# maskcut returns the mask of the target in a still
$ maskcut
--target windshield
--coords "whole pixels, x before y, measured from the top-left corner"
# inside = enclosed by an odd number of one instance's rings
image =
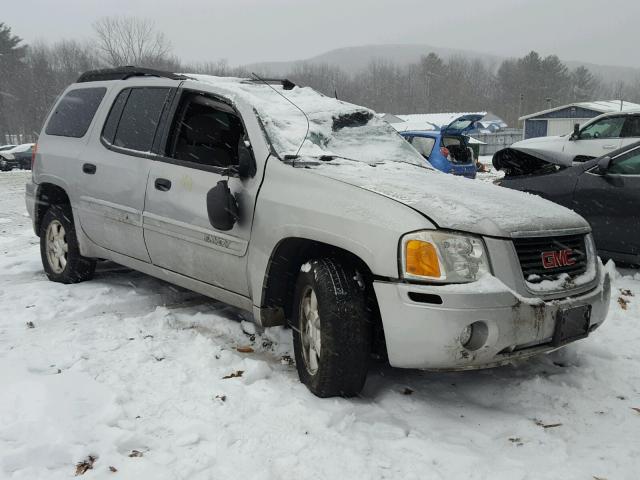
[[[275,151],[281,159],[296,157],[341,157],[357,161],[376,164],[389,161],[409,163],[428,168],[424,158],[386,122],[377,117],[372,110],[328,97],[308,87],[296,87],[291,90],[285,90],[279,85],[267,85],[254,82],[218,78],[215,78],[217,86],[224,82],[225,88],[232,90],[253,106]],[[212,77],[197,75],[189,75],[204,81],[211,81]]]
[[[386,122],[377,117],[372,111],[322,95],[309,88],[298,88],[282,93],[304,110],[309,119],[309,131],[306,135],[307,121],[303,114],[289,102],[273,91],[272,96],[273,103],[265,104],[257,110],[273,146],[281,159],[287,156],[312,157],[328,157],[335,156],[368,163],[379,163],[390,161],[410,163],[426,167],[424,160],[414,148],[407,142]]]

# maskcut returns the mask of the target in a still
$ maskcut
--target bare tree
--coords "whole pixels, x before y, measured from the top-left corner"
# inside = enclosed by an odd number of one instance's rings
[[[95,22],[93,26],[97,36],[97,44],[104,62],[112,66],[134,65],[161,68],[166,68],[167,64],[172,64],[174,59],[170,58],[171,46],[165,35],[156,29],[155,25],[151,20],[134,17],[104,17]]]

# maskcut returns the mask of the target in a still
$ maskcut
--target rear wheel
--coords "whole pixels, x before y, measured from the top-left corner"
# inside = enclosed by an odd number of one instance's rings
[[[291,323],[293,334],[296,364],[300,380],[318,397],[342,396],[348,397],[359,394],[365,383],[371,350],[372,324],[367,305],[363,280],[353,267],[343,265],[332,259],[321,259],[310,262],[300,273],[296,284]]]
[[[93,275],[96,263],[94,259],[83,257],[80,253],[70,206],[53,205],[48,209],[43,218],[40,230],[40,245],[42,262],[46,274],[49,280],[64,283],[75,283],[90,279]]]

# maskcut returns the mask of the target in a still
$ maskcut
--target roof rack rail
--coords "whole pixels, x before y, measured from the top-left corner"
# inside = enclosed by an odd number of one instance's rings
[[[284,90],[291,90],[297,85],[288,79],[284,78],[266,78],[258,77],[256,78],[251,78],[246,80],[253,83],[261,83],[278,84],[282,85]]]
[[[80,83],[97,81],[120,80],[124,80],[131,77],[148,76],[160,77],[175,80],[184,80],[188,77],[170,72],[132,66],[123,66],[119,67],[95,70],[91,70],[84,73],[77,79],[76,83]]]

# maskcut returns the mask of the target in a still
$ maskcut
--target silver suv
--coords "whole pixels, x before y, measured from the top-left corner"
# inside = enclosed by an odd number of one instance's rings
[[[107,259],[250,311],[260,326],[291,325],[300,380],[317,396],[357,395],[363,387],[372,353],[386,355],[392,367],[461,370],[493,366],[552,350],[587,335],[604,322],[609,302],[609,278],[596,255],[589,226],[578,214],[535,196],[437,172],[387,124],[370,111],[283,81],[172,74],[128,67],[85,73],[63,93],[47,120],[39,139],[32,180],[26,187],[26,203],[39,239],[44,270],[52,281],[71,283],[91,279],[97,259]]]

